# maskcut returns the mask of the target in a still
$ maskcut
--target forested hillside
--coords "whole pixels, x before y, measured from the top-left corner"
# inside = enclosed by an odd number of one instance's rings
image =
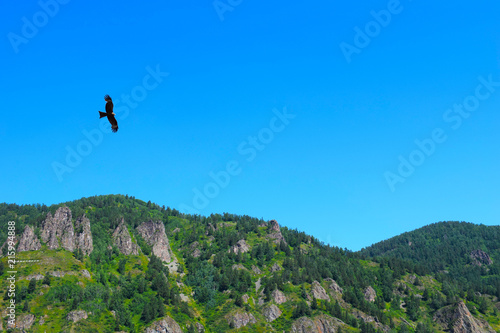
[[[442,282],[446,282],[447,288],[451,288],[450,293],[460,295],[468,291],[470,295],[474,292],[495,295],[500,298],[500,226],[494,226],[476,225],[472,223],[460,222],[442,222],[429,225],[414,231],[406,233],[373,245],[359,252],[369,258],[397,258],[410,261],[418,265],[420,274],[431,274],[435,276]]]
[[[183,214],[174,209],[122,195],[88,197],[54,206],[0,204],[0,240],[3,256],[7,255],[7,222],[15,221],[17,260],[30,260],[16,263],[16,313],[18,326],[30,332],[330,332],[459,332],[464,327],[472,328],[471,332],[495,332],[500,329],[499,308],[498,235],[496,241],[492,232],[467,234],[466,226],[454,223],[436,224],[446,232],[440,235],[434,229],[432,237],[402,235],[414,256],[404,252],[404,240],[390,240],[357,253],[324,244],[302,232],[281,226],[277,222],[226,213],[204,216]],[[7,256],[1,259],[2,290],[7,290]],[[459,253],[455,241],[450,241],[456,234],[471,247]],[[5,310],[11,297],[4,292],[0,307]],[[441,251],[442,261],[431,259],[432,251]],[[475,253],[470,259],[456,259],[457,253],[465,254]],[[7,328],[7,312],[3,312],[1,326]],[[438,248],[431,239],[441,239]],[[471,224],[471,228],[484,228]]]

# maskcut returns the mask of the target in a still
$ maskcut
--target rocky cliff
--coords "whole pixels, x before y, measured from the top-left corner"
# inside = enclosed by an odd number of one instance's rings
[[[447,306],[437,311],[433,319],[444,329],[449,329],[449,332],[454,333],[495,333],[495,330],[486,322],[482,320],[474,318],[463,301],[459,301],[456,305]]]
[[[93,240],[90,225],[90,220],[84,215],[77,219],[75,223],[76,234],[75,243],[76,247],[82,251],[84,255],[89,255],[93,250]]]
[[[281,316],[282,312],[274,303],[263,308],[263,314],[268,322],[271,322],[275,320]]]
[[[161,222],[154,222],[151,221],[142,223],[137,229],[138,232],[148,245],[152,246],[152,252],[164,262],[170,262],[172,259],[169,242],[165,232],[164,224]]]
[[[281,240],[282,241],[286,242],[282,234],[281,233],[279,225],[277,221],[275,220],[271,220],[268,225],[268,229],[269,235],[268,233],[267,237],[273,240],[276,244],[280,244]]]
[[[250,250],[250,246],[248,245],[244,239],[240,239],[235,245],[231,247],[230,252],[236,253],[237,254],[238,252],[245,253],[249,251]]]
[[[139,248],[137,244],[132,242],[132,238],[131,237],[128,229],[123,218],[122,218],[121,222],[115,230],[112,235],[113,243],[119,249],[122,254],[129,255],[139,255]]]
[[[55,212],[54,216],[49,212],[46,218],[42,223],[41,230],[41,238],[44,243],[46,243],[49,249],[55,249],[62,247],[71,252],[75,250],[75,246],[74,227],[73,229],[71,210],[67,207],[61,207]]]
[[[330,301],[330,297],[328,295],[325,290],[318,281],[313,281],[311,289],[311,292],[314,298],[321,300],[325,300]]]
[[[183,333],[183,332],[179,325],[175,320],[168,316],[154,322],[148,327],[146,328],[144,332],[147,333]]]
[[[72,219],[72,211],[67,207],[60,207],[54,214],[48,213],[46,219],[42,222],[40,235],[42,242],[46,244],[49,249],[57,249],[61,247],[72,252],[77,249],[81,249],[84,255],[89,255],[93,250],[93,241],[91,232],[90,221],[84,214],[75,221],[75,226],[73,226]],[[34,234],[34,230],[29,230],[25,229],[23,236],[25,242],[19,246],[18,251],[30,251],[26,248],[36,248],[38,240]]]
[[[237,329],[245,326],[249,324],[250,323],[256,323],[256,320],[254,316],[250,313],[249,313],[242,311],[238,311],[234,313],[226,316],[228,323],[229,324],[231,328],[235,328]]]
[[[19,242],[19,245],[17,249],[18,252],[29,251],[36,251],[41,249],[41,245],[40,241],[34,232],[34,229],[28,225],[25,228],[23,233]]]
[[[296,320],[292,325],[290,332],[293,333],[334,333],[338,332],[338,328],[342,326],[344,323],[336,318],[331,317],[327,315],[320,315],[314,318],[302,317]]]
[[[481,250],[475,250],[471,252],[470,257],[474,260],[475,264],[479,265],[480,266],[484,264],[487,265],[491,265],[493,262],[488,254]]]

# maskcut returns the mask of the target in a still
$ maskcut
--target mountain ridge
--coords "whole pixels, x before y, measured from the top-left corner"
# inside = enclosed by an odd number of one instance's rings
[[[225,213],[208,216],[188,215],[167,207],[121,195],[88,197],[53,206],[0,204],[0,225],[13,220],[19,228],[27,231],[32,242],[41,238],[41,250],[19,252],[20,258],[38,258],[45,261],[43,266],[22,266],[18,294],[22,308],[20,316],[32,332],[80,330],[102,332],[124,331],[221,332],[225,331],[264,332],[406,332],[458,332],[464,327],[449,322],[458,315],[464,325],[489,330],[500,329],[498,291],[491,289],[499,274],[495,273],[497,253],[491,255],[491,263],[478,252],[476,260],[481,260],[482,265],[469,265],[486,279],[484,287],[460,282],[452,284],[445,273],[432,271],[425,261],[411,260],[405,256],[369,255],[365,252],[353,252],[323,244],[314,237],[281,226],[274,219],[270,221]],[[91,230],[92,251],[85,252],[78,248],[71,252],[61,246],[50,249],[51,237],[40,237],[49,212],[53,216],[61,208],[70,210],[72,225],[85,216],[89,221]],[[125,242],[136,246],[137,252],[126,252],[112,235],[119,229],[128,236]],[[158,243],[164,244],[160,252],[153,250]],[[477,296],[475,287],[487,292]],[[106,323],[102,329],[95,325],[98,321]],[[169,255],[171,259],[155,255]]]

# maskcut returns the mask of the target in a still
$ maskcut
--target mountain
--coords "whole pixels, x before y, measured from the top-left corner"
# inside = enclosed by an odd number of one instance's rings
[[[446,282],[453,289],[453,293],[459,292],[460,290],[490,294],[500,297],[500,226],[494,226],[476,225],[472,223],[460,222],[440,222],[417,229],[378,243],[361,250],[360,254],[368,258],[383,258],[387,260],[394,258],[408,261],[413,263],[417,272],[421,274],[431,274],[436,277],[442,282]]]
[[[0,300],[1,315],[0,330],[9,328],[10,303],[14,300],[17,330],[29,332],[348,332],[492,332],[500,330],[498,252],[498,229],[470,224],[440,223],[405,234],[356,252],[329,246],[302,232],[281,226],[278,222],[225,213],[205,216],[183,214],[174,209],[122,195],[91,197],[51,206],[0,204],[1,284],[3,296]],[[15,290],[9,290],[11,276],[15,278]],[[15,226],[15,235],[9,235],[9,226]],[[17,263],[9,267],[14,251]]]

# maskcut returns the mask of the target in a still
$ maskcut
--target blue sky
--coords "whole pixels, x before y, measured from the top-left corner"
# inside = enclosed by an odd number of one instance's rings
[[[227,212],[277,220],[281,224],[304,231],[329,244],[355,250],[434,222],[452,220],[498,225],[499,218],[500,66],[500,4],[490,1],[475,3],[456,1],[452,5],[423,0],[379,1],[318,1],[307,3],[239,1],[151,1],[135,3],[64,0],[30,1],[12,3],[3,11],[0,30],[2,118],[0,122],[0,202],[53,204],[99,194],[126,194],[189,212],[204,214]],[[98,110],[104,110],[104,93],[112,96],[120,128],[117,134],[110,133],[106,119],[98,120]]]

